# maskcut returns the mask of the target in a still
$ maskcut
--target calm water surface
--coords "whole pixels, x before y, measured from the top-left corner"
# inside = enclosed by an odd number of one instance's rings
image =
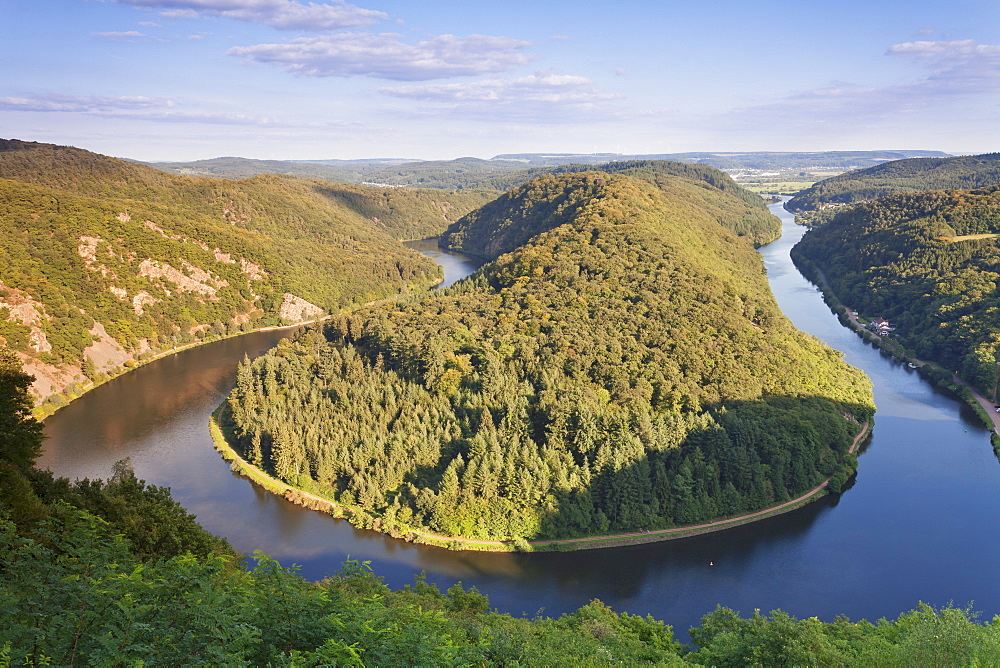
[[[492,604],[504,612],[558,615],[598,598],[621,611],[652,615],[674,626],[680,637],[718,603],[745,612],[781,608],[797,616],[890,618],[922,601],[936,605],[972,603],[988,617],[1000,612],[1000,581],[993,574],[1000,557],[1000,467],[992,453],[988,433],[962,404],[932,388],[911,370],[869,346],[840,324],[816,291],[791,265],[787,253],[803,232],[777,204],[771,210],[784,221],[784,237],[762,249],[773,291],[786,315],[799,327],[843,351],[846,361],[865,370],[873,380],[878,410],[873,436],[862,457],[856,484],[838,499],[828,498],[789,514],[715,534],[669,542],[614,549],[530,555],[451,552],[399,542],[295,506],[263,492],[231,472],[213,449],[207,431],[208,416],[233,386],[237,362],[265,351],[291,330],[253,334],[192,349],[141,368],[91,392],[48,419],[42,465],[69,477],[107,477],[115,460],[130,456],[139,476],[152,483],[171,486],[174,496],[207,527],[247,553],[259,548],[314,580],[335,572],[346,558],[368,560],[392,587],[407,584],[421,571],[445,588],[458,579],[489,594]],[[450,258],[432,245],[428,250],[457,271],[471,271],[475,260]]]
[[[438,262],[444,270],[444,280],[436,288],[442,288],[447,287],[475,271],[483,262],[475,257],[461,253],[444,250],[439,247],[436,238],[427,239],[404,242],[405,245]]]

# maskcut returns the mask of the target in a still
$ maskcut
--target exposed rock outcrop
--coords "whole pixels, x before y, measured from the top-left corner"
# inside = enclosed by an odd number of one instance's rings
[[[285,293],[279,311],[279,316],[284,320],[290,322],[299,322],[318,317],[325,313],[323,309],[291,293]]]

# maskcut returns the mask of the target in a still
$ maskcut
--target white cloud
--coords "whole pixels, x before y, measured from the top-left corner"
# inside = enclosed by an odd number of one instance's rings
[[[229,54],[244,57],[259,63],[279,65],[291,73],[307,76],[369,77],[393,80],[412,81],[499,72],[530,62],[531,56],[519,52],[530,44],[513,38],[476,35],[462,37],[443,35],[412,45],[403,43],[399,34],[348,33],[297,38],[283,44],[263,44],[229,49]]]
[[[160,15],[165,18],[180,19],[194,19],[199,18],[200,15],[196,11],[189,9],[177,9],[175,10],[169,10],[160,12]]]
[[[148,38],[149,36],[137,31],[109,31],[107,32],[100,32],[94,33],[94,35],[107,39],[118,41],[130,41],[143,38]]]
[[[959,121],[961,114],[953,114],[955,99],[1000,93],[1000,46],[979,44],[972,39],[947,42],[918,41],[892,45],[885,55],[909,57],[930,72],[925,77],[883,87],[866,86],[845,82],[837,82],[825,87],[795,93],[775,103],[737,110],[727,114],[727,125],[733,129],[790,130],[793,125],[822,132],[826,129],[846,132],[866,125],[872,127],[880,123],[948,104],[955,121]]]
[[[14,96],[0,97],[0,109],[27,111],[66,112],[100,112],[145,109],[157,107],[172,107],[176,104],[171,100],[163,98],[134,97],[75,96],[65,95],[40,95],[36,96]]]
[[[618,115],[606,109],[606,103],[619,97],[615,95],[603,93],[588,79],[580,76],[545,73],[538,73],[513,79],[495,78],[473,82],[432,85],[389,87],[380,89],[381,93],[395,97],[438,105],[435,112],[448,111],[464,118],[478,118],[482,120],[513,119],[531,119],[537,122],[548,123],[575,120],[591,120],[596,117],[608,118]]]
[[[187,112],[176,110],[177,102],[164,98],[51,95],[30,96],[10,96],[0,97],[0,110],[29,112],[72,113],[107,118],[168,122],[222,124],[233,125],[276,125],[276,120],[239,114]]]
[[[932,72],[928,78],[902,87],[907,90],[925,96],[939,96],[972,94],[1000,90],[1000,45],[980,44],[971,39],[947,42],[917,41],[894,45],[888,49],[887,54],[910,57]]]
[[[292,0],[114,0],[120,3],[147,9],[162,9],[161,15],[168,18],[195,18],[203,15],[222,17],[258,23],[285,30],[308,30],[312,31],[335,30],[370,25],[389,18],[384,12],[362,8],[340,1],[306,4]]]
[[[391,96],[442,102],[481,101],[516,103],[527,101],[557,103],[573,103],[601,101],[611,99],[616,96],[600,93],[589,79],[580,76],[537,73],[529,76],[512,79],[495,78],[473,82],[436,85],[389,87],[379,90]]]
[[[942,64],[954,65],[968,62],[973,60],[994,59],[1000,54],[1000,46],[979,44],[973,39],[946,42],[936,41],[927,41],[907,42],[891,46],[886,53],[890,55],[901,55],[910,56],[932,67],[939,68]]]

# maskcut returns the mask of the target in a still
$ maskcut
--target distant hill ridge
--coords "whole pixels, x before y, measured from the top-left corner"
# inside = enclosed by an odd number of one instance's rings
[[[679,197],[690,197],[692,193],[700,193],[699,202],[685,202],[715,217],[722,226],[739,235],[749,237],[756,246],[775,240],[780,234],[780,223],[767,212],[765,202],[757,195],[742,188],[724,173],[712,167],[664,161],[611,162],[595,167],[572,165],[548,169],[546,173],[525,185],[512,190],[453,224],[440,238],[443,246],[491,259],[521,245],[534,236],[572,215],[576,208],[587,205],[594,194],[580,183],[598,183],[604,180],[600,175],[591,182],[562,178],[571,174],[619,174],[639,178]],[[679,182],[703,184],[707,191],[676,188]],[[717,197],[723,193],[731,197]]]
[[[549,168],[571,165],[581,166],[581,171],[614,162],[667,161],[706,165],[719,169],[786,170],[826,170],[838,172],[900,159],[922,156],[942,157],[948,155],[939,151],[898,150],[894,151],[763,152],[700,152],[629,155],[614,153],[574,154],[553,154],[535,153],[501,154],[489,159],[463,157],[450,160],[386,159],[292,161],[256,160],[241,158],[219,158],[189,162],[149,163],[154,167],[176,174],[213,176],[225,178],[243,178],[262,173],[276,173],[326,179],[335,182],[368,182],[396,186],[465,189],[485,188],[505,191],[539,176]]]
[[[898,160],[842,174],[826,179],[799,193],[786,204],[787,210],[795,212],[811,211],[830,205],[854,204],[893,194],[952,188],[970,189],[1000,184],[1000,152],[977,155],[937,158],[932,157]]]

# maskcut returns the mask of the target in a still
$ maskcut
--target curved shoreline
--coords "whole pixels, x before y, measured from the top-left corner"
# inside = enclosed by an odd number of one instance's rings
[[[819,288],[828,307],[837,315],[841,323],[853,330],[866,341],[891,354],[898,359],[913,365],[923,375],[929,380],[934,380],[938,386],[948,389],[974,410],[986,426],[992,426],[991,442],[999,459],[1000,457],[1000,413],[996,412],[994,403],[986,398],[980,391],[958,375],[946,369],[936,362],[924,360],[911,355],[900,345],[892,346],[881,338],[871,333],[861,324],[855,311],[845,305],[833,291],[823,271],[810,260],[801,257],[797,259],[793,257],[793,262],[797,266],[800,261],[805,267],[798,267],[803,276]]]
[[[790,501],[739,516],[693,525],[664,529],[565,539],[531,540],[498,540],[476,539],[449,536],[412,528],[393,527],[387,532],[375,527],[369,529],[393,538],[455,550],[478,551],[525,551],[580,550],[614,547],[672,540],[725,530],[789,512],[824,496],[832,475],[814,488]],[[227,405],[225,400],[210,416],[209,426],[214,446],[234,472],[243,475],[266,490],[299,505],[330,514],[336,518],[348,518],[356,513],[371,517],[371,513],[343,505],[275,479],[262,469],[246,461],[226,440],[220,424],[220,418]],[[871,432],[871,420],[862,424],[847,453],[854,456],[863,438]],[[373,517],[379,525],[382,518]]]
[[[52,408],[46,408],[44,403],[36,405],[33,410],[33,415],[38,421],[43,421],[85,394],[128,373],[136,370],[146,365],[174,354],[198,347],[237,337],[258,333],[297,328],[331,319],[336,314],[331,314],[320,318],[287,325],[276,325],[214,337],[206,340],[198,340],[179,346],[163,349],[144,359],[129,358],[131,365],[123,365],[115,369],[116,373],[99,382],[93,380],[80,386],[78,393],[65,397],[66,403]],[[49,396],[56,396],[63,393],[55,393]]]
[[[123,364],[115,370],[114,374],[98,382],[93,381],[80,385],[78,392],[68,396],[60,392],[49,396],[61,395],[67,400],[62,405],[51,407],[41,403],[33,407],[33,415],[37,420],[42,421],[90,391],[141,367],[174,354],[197,347],[247,335],[298,328],[327,321],[337,316],[349,313],[388,301],[397,300],[409,296],[412,292],[400,292],[400,293],[353,306],[334,313],[330,313],[321,317],[285,325],[271,325],[259,328],[227,334],[206,339],[196,340],[178,347],[162,349],[150,356],[142,359],[130,358],[125,362],[133,362],[129,365]],[[425,289],[429,290],[440,284],[444,279]]]

